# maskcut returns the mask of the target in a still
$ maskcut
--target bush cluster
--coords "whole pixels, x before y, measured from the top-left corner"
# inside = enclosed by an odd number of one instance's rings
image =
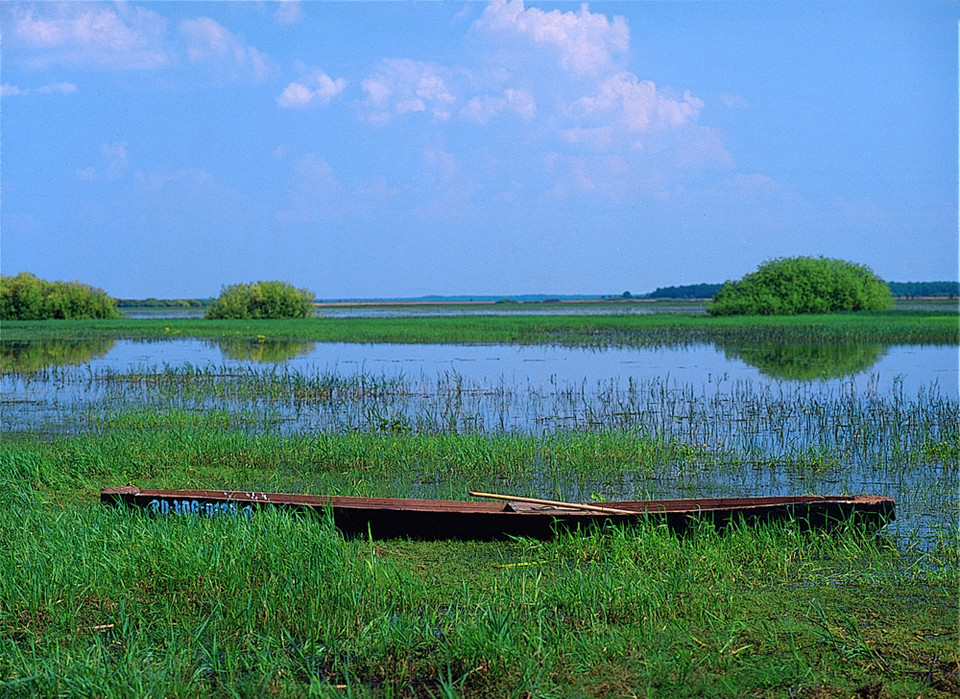
[[[0,320],[92,319],[120,317],[116,309],[116,300],[107,295],[105,291],[79,282],[45,281],[29,273],[24,272],[12,277],[0,277]]]
[[[784,315],[826,313],[841,311],[879,310],[891,308],[893,304],[889,286],[867,267],[855,263],[829,258],[796,257],[776,259],[765,263],[738,281],[728,281],[717,293],[712,303],[708,304],[708,312],[712,315]]]
[[[253,283],[229,285],[222,288],[220,296],[215,299],[206,310],[205,317],[209,319],[281,319],[309,317],[313,309],[314,295],[308,290],[295,288],[286,282],[276,281],[261,281]]]

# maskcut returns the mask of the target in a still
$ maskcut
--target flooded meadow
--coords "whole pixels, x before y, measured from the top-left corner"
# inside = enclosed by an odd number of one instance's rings
[[[754,330],[693,326],[681,337],[664,322],[638,324],[600,317],[522,327],[512,319],[484,319],[477,327],[534,340],[462,343],[401,341],[458,334],[459,323],[416,322],[390,326],[395,342],[319,341],[325,331],[356,337],[354,324],[220,324],[198,320],[4,327],[0,364],[0,538],[0,694],[120,696],[521,696],[599,696],[577,677],[621,675],[610,696],[747,695],[852,696],[882,685],[885,696],[952,696],[959,687],[956,650],[960,428],[957,341],[827,341],[898,320],[887,316],[814,328]],[[651,523],[566,533],[547,541],[422,541],[342,536],[328,520],[268,509],[254,517],[159,517],[98,506],[100,488],[122,486],[463,499],[471,490],[572,501],[725,496],[879,494],[896,498],[896,519],[875,535],[856,526],[806,533],[789,523],[718,531],[705,524],[681,537]],[[390,323],[376,319],[361,330],[372,337]],[[572,336],[600,341],[554,342]]]
[[[520,481],[499,484],[534,495],[572,499],[862,493],[893,495],[898,501],[897,531],[923,539],[933,531],[957,526],[958,373],[957,346],[860,343],[737,346],[708,343],[681,343],[651,347],[593,347],[562,345],[450,345],[323,343],[230,338],[218,341],[187,338],[149,341],[117,340],[3,344],[0,401],[5,431],[47,434],[105,433],[128,416],[179,414],[210,417],[215,429],[254,435],[304,436],[361,433],[385,436],[471,435],[497,440],[532,439],[540,446],[525,457]],[[685,454],[647,462],[638,457],[615,464],[596,462],[565,470],[550,461],[545,444],[563,435],[652,440],[682,446]],[[436,473],[397,485],[395,495],[459,497],[469,478],[452,484]],[[331,485],[301,474],[283,487],[311,490]]]

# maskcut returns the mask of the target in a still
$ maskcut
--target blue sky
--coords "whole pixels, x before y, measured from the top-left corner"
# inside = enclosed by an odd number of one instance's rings
[[[623,2],[603,3],[319,2],[2,3],[0,9],[0,269],[6,276],[26,270],[48,279],[81,280],[120,298],[216,296],[224,284],[281,278],[322,298],[410,297],[428,294],[637,294],[663,286],[737,279],[772,257],[817,254],[860,262],[890,281],[958,279],[958,3],[926,0],[919,2]]]

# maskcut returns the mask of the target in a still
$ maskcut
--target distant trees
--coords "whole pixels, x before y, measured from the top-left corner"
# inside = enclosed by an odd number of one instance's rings
[[[288,283],[279,281],[259,281],[254,283],[229,285],[222,288],[220,296],[213,300],[206,310],[205,317],[209,319],[280,319],[309,317],[313,309],[314,295],[308,290],[295,288]]]
[[[654,291],[644,296],[643,298],[656,299],[712,299],[722,286],[721,284],[702,283],[703,284],[662,287],[658,288]]]
[[[739,280],[726,282],[706,309],[712,315],[735,315],[742,314],[781,315],[888,309],[893,305],[890,287],[867,267],[855,263],[829,258],[796,257],[776,259],[765,263]]]
[[[200,308],[203,306],[203,301],[196,299],[159,299],[154,297],[150,297],[145,299],[119,299],[117,302],[117,308],[158,308],[177,309]]]
[[[944,298],[960,298],[960,282],[952,281],[937,281],[935,282],[889,282],[889,286],[894,297],[910,298],[925,297]]]
[[[15,276],[0,276],[0,320],[92,319],[120,317],[116,309],[116,300],[107,295],[105,291],[79,282],[45,281],[26,271]]]

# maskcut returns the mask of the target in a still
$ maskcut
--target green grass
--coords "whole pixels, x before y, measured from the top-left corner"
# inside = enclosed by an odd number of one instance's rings
[[[957,401],[932,391],[915,396],[783,391],[743,384],[697,390],[658,381],[549,388],[472,385],[452,375],[430,382],[402,377],[168,367],[123,375],[68,366],[15,374],[28,398],[37,390],[48,409],[31,428],[0,432],[0,696],[659,697],[693,696],[822,697],[947,697],[960,695],[960,539],[949,513],[956,513],[960,443]],[[851,528],[830,536],[779,525],[720,534],[706,527],[682,538],[654,526],[563,535],[554,540],[498,543],[344,540],[325,519],[266,512],[253,519],[153,517],[99,506],[99,488],[127,483],[148,487],[197,487],[460,498],[470,489],[575,499],[761,489],[787,483],[798,492],[871,488],[897,493],[899,521],[878,539]],[[283,322],[144,321],[4,323],[3,341],[184,336],[302,341],[667,343],[741,337],[809,343],[864,338],[879,342],[957,342],[957,314],[921,311],[787,319],[723,319],[628,316],[354,319]],[[546,427],[534,434],[513,434],[495,416],[520,412]],[[79,386],[95,397],[79,407],[70,401]],[[54,351],[74,361],[71,346]]]
[[[530,316],[513,315],[380,318],[327,318],[281,321],[219,321],[195,319],[172,319],[10,322],[4,324],[4,342],[37,341],[51,339],[84,340],[98,338],[150,339],[175,337],[269,339],[331,342],[416,343],[553,343],[645,345],[691,342],[745,343],[750,342],[823,342],[960,343],[960,315],[955,311],[895,311],[783,317],[756,316],[715,318],[668,314],[634,315]]]
[[[106,509],[72,498],[62,501],[49,491],[21,488],[4,494],[0,567],[0,692],[23,696],[517,696],[853,696],[861,686],[881,682],[886,696],[948,696],[957,691],[957,556],[948,550],[907,571],[896,548],[852,530],[837,535],[799,534],[788,526],[744,530],[724,535],[705,529],[683,539],[655,527],[566,535],[550,542],[475,543],[344,540],[326,521],[270,512],[252,519],[160,518]]]
[[[248,434],[231,411],[136,410],[114,413],[90,431],[56,438],[29,433],[0,435],[0,679],[0,694],[23,696],[598,696],[853,696],[864,687],[882,684],[884,697],[953,696],[960,688],[957,627],[960,550],[954,529],[930,532],[921,547],[909,534],[870,537],[853,528],[831,536],[775,526],[719,534],[707,527],[682,538],[653,526],[566,535],[544,542],[521,540],[503,543],[344,540],[325,519],[266,512],[254,518],[153,517],[101,507],[96,500],[100,486],[132,482],[145,487],[226,487],[364,494],[461,496],[473,486],[495,484],[508,492],[565,495],[563,489],[623,480],[627,473],[693,474],[709,452],[678,439],[655,438],[636,432],[573,432],[534,436],[354,432],[307,435]],[[929,505],[952,497],[945,482],[921,497]],[[933,456],[953,464],[956,481],[956,444]],[[892,464],[881,478],[895,478]]]

